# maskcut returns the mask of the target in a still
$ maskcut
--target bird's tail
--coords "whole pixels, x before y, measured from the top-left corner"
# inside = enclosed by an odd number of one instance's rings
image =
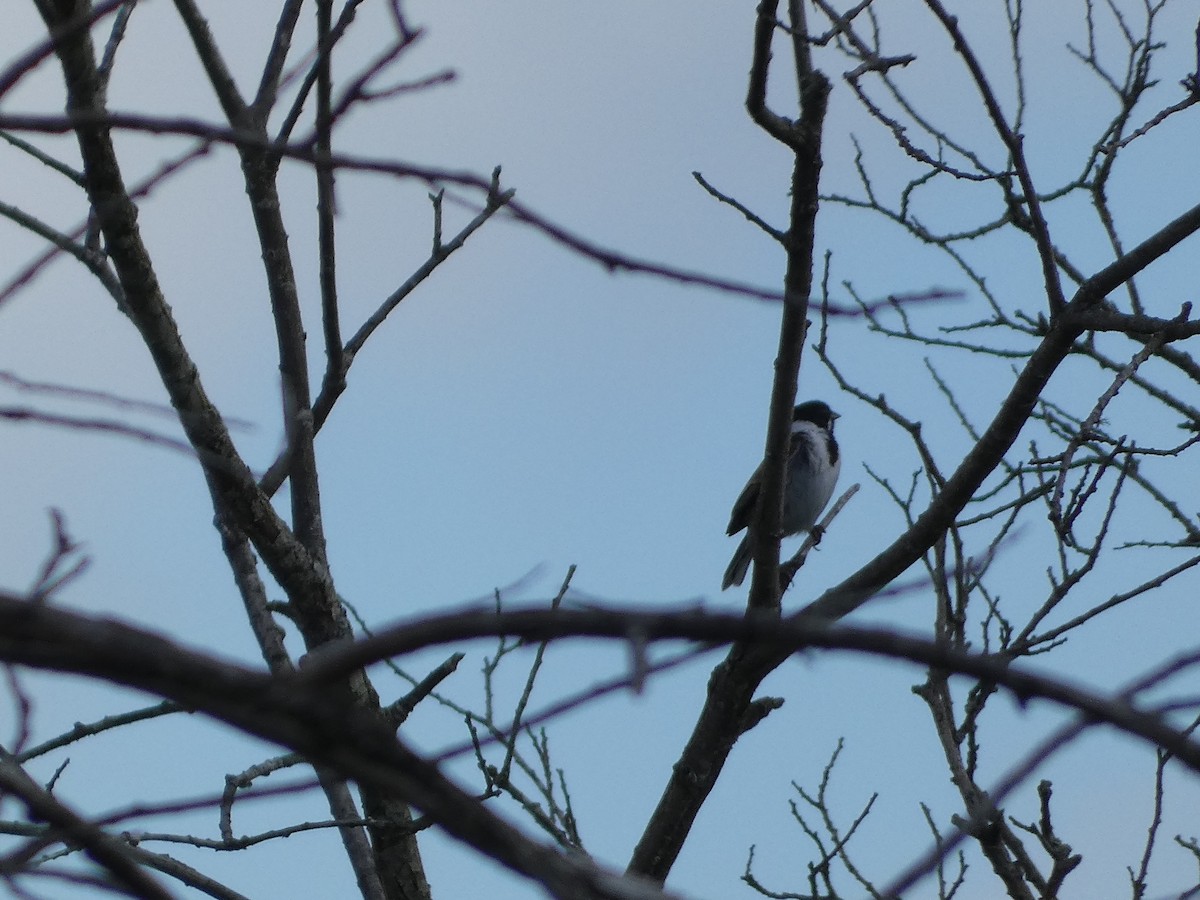
[[[725,572],[722,585],[722,591],[733,585],[741,586],[747,573],[752,557],[752,549],[748,532],[741,540],[729,565]]]

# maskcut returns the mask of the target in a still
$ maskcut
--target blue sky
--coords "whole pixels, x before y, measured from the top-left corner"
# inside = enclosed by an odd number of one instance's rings
[[[373,624],[450,608],[513,584],[512,601],[548,598],[573,563],[581,599],[737,608],[743,597],[716,590],[735,542],[723,536],[729,506],[760,457],[779,315],[773,305],[637,276],[613,276],[514,223],[492,222],[405,302],[355,361],[349,388],[317,442],[332,568],[342,594]],[[786,215],[789,160],[743,113],[753,4],[623,3],[410,4],[410,16],[429,32],[397,71],[402,80],[454,68],[455,83],[352,116],[339,136],[340,148],[487,174],[498,163],[522,202],[592,240],[637,256],[772,288],[781,282],[782,253],[736,213],[711,201],[691,179],[694,169],[778,226]],[[929,802],[943,827],[956,808],[924,708],[909,690],[922,673],[864,659],[807,655],[782,667],[763,688],[788,704],[741,742],[670,883],[690,897],[753,896],[738,881],[749,844],[757,844],[756,871],[775,889],[799,890],[809,849],[787,810],[791,781],[813,788],[839,737],[846,742],[833,790],[847,822],[876,789],[881,795],[859,845],[881,884],[929,843],[917,802]],[[0,584],[27,586],[49,546],[48,506],[58,507],[93,562],[61,602],[125,619],[250,663],[258,658],[220,552],[202,479],[189,456],[113,438],[6,424],[0,448],[0,486],[8,521]],[[274,341],[259,263],[232,152],[216,150],[142,203],[140,221],[174,311],[211,395],[238,426],[234,438],[254,468],[265,469],[281,446]],[[603,861],[623,865],[695,717],[711,660],[654,680],[644,695],[614,697],[567,716],[550,730],[557,764],[567,770],[587,846]],[[0,367],[25,377],[165,402],[148,357],[127,322],[75,267],[61,260],[0,309]],[[88,810],[221,789],[223,776],[275,751],[182,717],[74,748],[59,790]],[[1069,897],[1123,884],[1149,814],[1152,754],[1124,739],[1095,734],[1051,762],[1062,833],[1089,857]],[[799,395],[824,398],[842,413],[843,485],[865,483],[804,570],[785,603],[797,607],[855,569],[893,538],[902,519],[863,465],[905,484],[915,464],[901,434],[844,395],[808,354]],[[431,241],[428,187],[379,177],[343,177],[339,183],[339,280],[347,334],[426,257]],[[966,299],[915,313],[929,323],[970,322],[981,315],[970,285],[940,258],[870,216],[823,206],[817,245],[833,252],[835,295],[846,278],[864,298],[943,287],[966,289]],[[1029,27],[1046,42],[1030,54],[1029,156],[1048,185],[1070,174],[1107,108],[1061,44],[1083,41],[1081,14],[1062,5]],[[134,15],[110,93],[113,108],[218,116],[170,5],[146,2]],[[924,349],[869,337],[858,322],[835,322],[830,350],[851,375],[925,423],[947,468],[968,446],[921,363]],[[1155,599],[1153,616],[1125,609],[1047,662],[1056,671],[1106,687],[1122,682],[1179,644],[1195,584]],[[1114,191],[1129,244],[1196,201],[1196,116],[1184,113],[1133,150]],[[305,835],[246,854],[194,857],[252,897],[343,896],[353,883],[332,838]],[[884,22],[898,53],[915,45],[921,60],[899,76],[927,105],[1001,159],[946,42],[913,15]],[[848,133],[858,134],[881,184],[894,186],[914,171],[855,106],[836,59],[824,59],[834,82],[822,185],[830,192],[859,194]],[[64,679],[31,675],[41,736],[145,701]],[[312,178],[300,166],[284,169],[291,242],[308,312],[313,372],[320,373]],[[440,896],[537,897],[537,891],[432,836],[426,862]],[[623,670],[622,649],[571,643],[552,649],[534,706]],[[214,5],[206,10],[246,89],[273,26],[263,4]],[[64,228],[86,212],[75,195],[5,150],[4,201],[35,205]],[[981,246],[991,288],[1008,299],[1038,295],[1033,246],[1009,239]],[[1038,707],[999,716],[986,765],[998,775],[1060,717]],[[979,424],[1007,388],[1007,365],[954,356],[936,362],[968,395]],[[1194,294],[1194,248],[1188,244],[1149,274],[1155,314],[1169,315]],[[1085,269],[1110,259],[1083,207],[1052,211],[1054,233]],[[1041,602],[1046,559],[1027,539],[1004,565],[1006,594],[1021,606]],[[930,619],[931,598],[916,591],[863,611],[862,620],[920,627]],[[408,737],[431,751],[462,740],[462,724],[430,708],[416,717]],[[1178,432],[1122,396],[1111,415],[1147,443],[1171,444]],[[125,136],[130,180],[152,171],[181,141]],[[1193,63],[1188,38],[1163,53],[1159,107],[1181,99],[1176,83]],[[46,66],[1,108],[55,110],[53,69]],[[930,192],[929,219],[944,226],[978,219],[972,203]],[[22,4],[3,43],[6,59],[36,39],[33,12]],[[446,688],[461,699],[479,698],[479,644]],[[348,71],[371,51],[373,8],[339,56]],[[1094,596],[1154,559],[1107,561]],[[6,224],[7,258],[21,264],[38,244]],[[240,827],[267,827],[293,810],[263,804]],[[297,818],[321,816],[321,799],[312,794],[291,803]],[[2,402],[66,409],[50,398],[5,393]],[[168,419],[121,413],[135,424],[174,434]],[[1179,779],[1177,816],[1195,801],[1195,783]],[[1093,389],[1069,366],[1055,390]],[[790,113],[786,80],[773,81],[776,108]],[[443,657],[427,653],[405,665],[418,675]],[[1012,809],[1027,821],[1035,810],[1024,791]],[[447,232],[471,215],[448,203]],[[996,896],[981,872],[969,897]],[[1162,855],[1187,873],[1186,854],[1165,847]],[[1166,39],[1193,28],[1181,9]],[[1187,509],[1196,509],[1195,483],[1179,486]],[[999,41],[984,62],[1003,66]],[[404,688],[382,677],[384,695]],[[470,783],[470,760],[455,769]]]

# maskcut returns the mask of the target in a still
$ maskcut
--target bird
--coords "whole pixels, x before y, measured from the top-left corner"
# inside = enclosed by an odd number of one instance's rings
[[[818,519],[831,497],[840,473],[841,458],[834,432],[834,422],[839,417],[824,401],[812,400],[796,405],[793,410],[788,458],[785,471],[784,501],[781,526],[786,537],[810,530],[819,541],[820,533],[814,530]],[[722,589],[742,584],[755,551],[756,536],[750,526],[759,500],[762,469],[761,463],[746,484],[733,507],[727,531],[728,536],[747,529],[724,575]]]

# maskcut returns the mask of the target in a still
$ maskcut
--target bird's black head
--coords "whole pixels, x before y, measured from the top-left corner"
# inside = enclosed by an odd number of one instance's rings
[[[838,417],[827,404],[821,401],[808,401],[795,406],[793,414],[793,422],[807,421],[811,422],[819,427],[828,429],[832,426],[833,420]]]

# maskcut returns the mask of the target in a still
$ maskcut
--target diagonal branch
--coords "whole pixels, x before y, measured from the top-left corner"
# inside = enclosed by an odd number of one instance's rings
[[[228,120],[236,127],[246,127],[250,125],[247,114],[249,110],[237,87],[234,79],[214,39],[207,23],[193,0],[175,0],[176,8],[186,28],[219,102]]]
[[[1023,137],[1010,127],[978,59],[959,28],[957,18],[951,15],[939,0],[925,0],[927,6],[943,26],[953,41],[954,47],[971,74],[998,135],[1008,151],[1027,206],[1033,235],[1042,267],[1047,300],[1052,314],[1057,314],[1066,305],[1056,260],[1054,247],[1023,149]]]
[[[251,105],[256,115],[261,121],[265,121],[276,100],[282,75],[303,4],[303,0],[287,0],[280,14],[270,49],[263,70],[255,97]],[[326,7],[333,0],[327,0]]]
[[[42,62],[55,54],[58,43],[88,30],[94,24],[124,7],[129,0],[105,0],[93,6],[81,5],[78,16],[69,11],[57,20],[48,37],[17,57],[0,75],[0,97],[2,97],[26,75]]]
[[[107,242],[108,251],[130,315],[150,353],[187,436],[204,467],[216,508],[225,509],[246,529],[281,584],[296,587],[313,582],[313,570],[305,550],[295,545],[287,528],[255,484],[253,476],[235,448],[224,421],[208,397],[164,297],[137,223],[137,210],[125,186],[109,131],[104,125],[80,125],[76,130],[87,182],[88,195]],[[63,69],[67,92],[68,114],[79,112],[85,115],[102,111],[99,81],[92,44],[88,32],[79,32],[59,43],[57,50]],[[61,23],[53,19],[47,23],[53,32]]]
[[[370,337],[396,308],[451,255],[462,247],[470,236],[511,200],[514,191],[499,191],[499,168],[493,174],[492,188],[486,206],[449,241],[437,240],[430,256],[394,291],[384,301],[347,342],[340,355],[340,369],[329,368],[319,394],[313,405],[313,433],[319,432],[347,385],[346,377],[358,353]],[[286,448],[270,467],[261,480],[261,486],[265,493],[273,495],[289,475],[289,452]]]
[[[82,847],[89,857],[109,873],[115,882],[132,896],[149,900],[171,900],[171,894],[139,866],[122,843],[65,806],[48,791],[36,783],[15,761],[7,752],[0,752],[0,787],[4,794],[15,796],[25,806],[31,818],[45,823],[52,828],[55,836],[68,845]]]
[[[833,587],[796,615],[833,621],[850,614],[924,555],[953,522],[989,474],[997,467],[1015,440],[1046,385],[1091,320],[1092,312],[1107,295],[1200,229],[1200,205],[1195,206],[1081,284],[1061,316],[1054,323],[1022,369],[989,426],[918,520],[885,550],[837,586]]]
[[[373,795],[397,798],[422,810],[456,839],[538,883],[559,900],[627,900],[631,897],[666,900],[667,895],[647,885],[527,838],[447,778],[439,769],[397,739],[392,728],[381,718],[348,701],[343,681],[317,684],[269,675],[192,652],[157,635],[111,621],[75,614],[0,591],[0,659],[60,671],[74,671],[168,697],[251,734],[292,749],[314,763],[326,766],[370,789]]]

